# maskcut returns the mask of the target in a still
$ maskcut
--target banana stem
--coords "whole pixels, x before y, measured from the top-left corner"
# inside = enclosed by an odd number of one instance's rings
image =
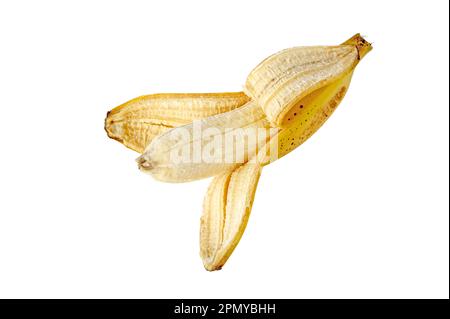
[[[142,155],[136,159],[136,161],[138,164],[139,169],[144,170],[145,170],[149,171],[153,169],[153,167],[149,161]]]
[[[356,46],[357,49],[359,54],[359,59],[361,60],[366,54],[372,50],[372,44],[367,41],[358,33],[343,43],[343,45],[352,45]]]

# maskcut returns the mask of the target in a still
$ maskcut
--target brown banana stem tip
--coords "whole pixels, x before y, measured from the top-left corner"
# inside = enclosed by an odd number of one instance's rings
[[[138,164],[139,169],[144,170],[151,170],[153,167],[149,161],[147,161],[147,159],[143,156],[141,156],[137,158],[136,161]]]
[[[358,51],[359,56],[359,60],[363,58],[368,52],[372,50],[372,44],[370,43],[366,40],[358,33],[357,33],[349,39],[342,44],[353,45],[355,45]]]

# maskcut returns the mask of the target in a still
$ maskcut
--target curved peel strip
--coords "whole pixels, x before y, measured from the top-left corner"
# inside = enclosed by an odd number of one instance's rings
[[[289,113],[290,124],[278,132],[278,134],[271,139],[270,143],[277,143],[278,152],[277,154],[279,159],[301,145],[307,140],[324,124],[344,98],[350,84],[352,78],[353,72],[343,78],[313,92],[301,100],[301,104],[293,108]],[[269,146],[267,149],[271,149]]]
[[[264,110],[270,122],[277,126],[286,126],[285,116],[288,111],[300,100],[312,92],[332,82],[351,70],[355,65],[358,59],[358,52],[354,46],[346,45],[335,47],[306,47],[289,49],[288,51],[277,54],[272,58],[268,60],[256,70],[251,72],[246,83],[246,90],[250,96],[256,100]]]
[[[131,100],[119,106],[108,112],[105,122],[105,129],[109,137],[122,143],[127,147],[136,151],[142,153],[147,145],[158,135],[172,128],[187,124],[195,120],[230,111],[235,109],[243,105],[249,101],[249,97],[242,92],[230,92],[226,93],[172,93],[145,95]]]
[[[287,115],[292,108],[298,105],[303,98],[313,92],[343,77],[352,71],[361,59],[372,47],[358,34],[338,46],[328,46],[298,47],[284,50],[273,55],[262,62],[249,74],[245,87],[245,92],[261,105],[269,121],[276,126],[283,127],[288,126]]]
[[[262,168],[256,164],[246,163],[230,173],[223,173],[215,177],[211,183],[204,201],[203,214],[201,219],[200,240],[200,252],[205,268],[210,271],[221,269],[228,259],[241,239],[247,224],[250,214],[258,182]]]

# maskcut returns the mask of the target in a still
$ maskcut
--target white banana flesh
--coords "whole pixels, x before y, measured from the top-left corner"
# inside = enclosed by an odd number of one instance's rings
[[[170,130],[154,139],[141,156],[137,160],[141,170],[152,175],[156,179],[167,182],[184,182],[208,177],[232,170],[255,156],[258,151],[258,146],[265,145],[276,130],[270,131],[270,126],[261,108],[255,102],[251,101],[235,110],[210,117]]]

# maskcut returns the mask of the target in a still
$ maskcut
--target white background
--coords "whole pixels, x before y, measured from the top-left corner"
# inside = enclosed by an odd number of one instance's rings
[[[0,297],[209,298],[222,297],[247,298],[449,298],[448,132],[449,128],[448,1],[352,1],[175,1],[1,1],[0,6],[0,109],[1,113],[0,218]],[[299,149],[263,170],[248,228],[241,242],[222,271],[211,273],[205,272],[198,254],[198,233],[202,202],[209,180],[177,185],[160,183],[139,172],[134,161],[138,154],[107,138],[102,126],[106,111],[134,97],[155,92],[203,92],[240,91],[247,75],[262,59],[281,49],[301,45],[331,45],[340,43],[358,31],[374,42],[374,49],[358,67],[346,99],[325,126]]]

